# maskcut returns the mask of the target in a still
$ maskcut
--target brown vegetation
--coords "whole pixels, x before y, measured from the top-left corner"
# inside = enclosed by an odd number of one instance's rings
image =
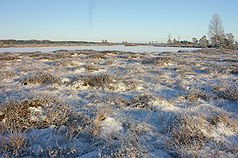
[[[42,72],[33,72],[26,76],[21,79],[21,83],[24,85],[34,84],[53,83],[57,83],[59,81],[59,77],[58,79],[57,77],[52,75],[53,74]]]
[[[53,99],[40,98],[40,99],[23,100],[15,101],[11,101],[0,106],[1,118],[0,122],[1,121],[7,128],[15,130],[22,130],[31,127],[41,128],[46,127],[52,125],[61,125],[65,123],[69,117],[70,113],[70,111],[67,105],[61,103]]]
[[[93,75],[87,76],[83,76],[83,86],[97,87],[97,88],[101,87],[105,87],[111,83],[113,83],[114,78],[113,77],[113,76],[105,74],[100,74],[98,75]]]
[[[154,58],[148,58],[143,60],[142,63],[143,64],[154,64],[161,65],[162,66],[171,62],[173,60],[169,57],[156,57]]]

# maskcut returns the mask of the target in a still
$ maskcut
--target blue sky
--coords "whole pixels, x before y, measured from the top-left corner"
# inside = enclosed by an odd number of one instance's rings
[[[37,0],[0,0],[0,39],[30,39],[69,40],[101,41],[103,38],[113,42],[120,42],[124,40],[132,42],[167,41],[169,33],[173,38],[177,38],[189,40],[193,37],[199,38],[203,35],[207,35],[208,29],[209,21],[213,14],[217,13],[221,16],[226,33],[232,32],[238,40],[238,0]]]

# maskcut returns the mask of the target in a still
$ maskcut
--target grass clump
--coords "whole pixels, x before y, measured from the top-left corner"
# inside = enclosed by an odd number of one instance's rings
[[[87,64],[89,65],[85,65],[83,66],[85,70],[92,72],[93,71],[98,71],[99,69],[99,68],[92,64]]]
[[[19,58],[16,54],[12,53],[1,53],[0,55],[0,59],[1,63],[3,61],[13,61],[19,59]]]
[[[101,122],[105,120],[106,119],[109,112],[109,110],[105,109],[101,109],[103,110],[99,110],[96,114],[95,118],[92,122],[90,130],[90,133],[95,136],[99,136],[101,132]]]
[[[136,89],[140,84],[141,83],[136,80],[131,78],[121,78],[122,82],[127,88],[128,89]]]
[[[143,60],[142,59],[142,64],[152,64],[161,65],[162,66],[167,64],[171,62],[172,60],[172,58],[168,57],[153,57],[151,58],[147,58]]]
[[[141,95],[137,96],[133,96],[133,98],[128,102],[128,106],[133,107],[144,108],[149,106],[149,102],[153,99],[153,97],[149,95]]]
[[[22,132],[17,131],[9,130],[6,129],[5,131],[1,131],[0,134],[0,153],[2,153],[11,152],[14,156],[15,157],[19,156],[20,151],[25,148],[25,147],[27,143],[27,139],[24,133]]]
[[[185,99],[189,101],[195,101],[199,99],[206,100],[210,98],[210,96],[205,92],[201,90],[192,90],[192,91],[187,94],[186,93]]]
[[[174,151],[178,151],[181,149],[193,150],[197,150],[203,147],[207,139],[202,130],[205,126],[205,120],[201,117],[191,116],[187,114],[180,114],[176,116],[175,116],[173,120],[171,122],[169,126],[169,137],[170,139],[168,143],[168,147]]]
[[[129,157],[133,158],[142,157],[148,157],[148,150],[146,146],[142,145],[138,138],[136,134],[131,133],[127,136],[119,136],[118,140],[119,139],[121,143],[119,148],[116,149],[113,154],[114,157],[119,158]]]
[[[211,74],[228,74],[229,73],[228,69],[229,68],[223,65],[209,65],[207,69],[204,71]]]
[[[76,137],[77,137],[78,134],[86,129],[87,129],[87,127],[91,125],[92,122],[89,115],[82,113],[73,112],[70,114],[70,118],[67,121],[65,125],[67,128],[65,135],[70,139],[68,140],[71,140]]]
[[[109,85],[111,83],[113,83],[113,77],[107,74],[99,74],[97,75],[84,76],[83,79],[83,86],[97,87],[97,88],[101,87],[105,87]]]
[[[2,113],[0,122],[1,121],[5,123],[8,127],[13,129],[18,128],[16,129],[26,128],[30,126],[31,126],[32,123],[30,119],[31,117],[31,113],[29,109],[31,107],[40,107],[43,102],[39,100],[26,100],[24,101],[13,101],[3,105],[0,108],[1,113]]]
[[[72,61],[71,59],[60,59],[62,60],[57,60],[56,63],[57,66],[75,66],[75,65]]]
[[[172,154],[177,157],[199,157],[202,155],[207,155],[210,151],[214,150],[214,156],[220,155],[219,151],[224,149],[231,150],[228,152],[235,152],[235,149],[230,148],[231,143],[222,138],[227,138],[227,133],[237,134],[237,121],[229,116],[228,113],[220,112],[213,112],[205,115],[201,114],[197,115],[198,114],[179,114],[174,117],[170,122],[168,128],[168,139],[166,144],[171,153]]]
[[[234,132],[238,131],[238,122],[237,120],[232,118],[226,113],[217,113],[215,114],[214,114],[209,117],[207,118],[209,119],[207,119],[209,123],[213,126],[218,126],[216,125],[222,124],[228,129],[229,129]]]
[[[87,56],[87,59],[95,59],[99,60],[103,59],[103,60],[107,59],[105,55],[102,53],[94,53],[96,54],[91,54]]]
[[[11,101],[0,106],[0,111],[1,113],[0,118],[0,122],[2,122],[4,126],[5,126],[10,129],[17,129],[21,130],[33,127],[36,128],[43,128],[47,127],[51,125],[63,125],[69,119],[70,113],[68,106],[55,100],[51,99],[40,98],[40,99],[21,100],[17,101]]]
[[[233,87],[229,87],[226,89],[220,92],[219,92],[218,96],[221,98],[233,101],[237,101],[238,99],[238,87],[236,85]]]
[[[113,97],[111,98],[113,103],[119,106],[126,106],[134,108],[144,108],[149,106],[151,101],[155,99],[153,96],[149,95],[135,95],[137,96],[132,96],[131,98],[115,97],[115,98]]]
[[[49,73],[43,72],[33,72],[35,73],[31,73],[23,78],[21,81],[21,82],[23,85],[36,84],[41,84],[48,83],[46,84],[52,83],[56,83],[60,80],[57,77]]]
[[[0,78],[1,80],[4,79],[12,78],[16,76],[18,74],[16,72],[10,71],[0,71]]]

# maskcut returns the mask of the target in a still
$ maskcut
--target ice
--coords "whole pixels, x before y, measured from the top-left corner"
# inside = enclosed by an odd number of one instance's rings
[[[149,52],[147,53],[154,52],[163,52],[168,51],[172,52],[185,51],[190,51],[199,49],[201,48],[195,48],[177,47],[163,47],[145,46],[127,46],[119,45],[115,45],[113,46],[67,46],[61,47],[63,46],[51,47],[30,47],[12,48],[0,48],[0,53],[7,52],[34,52],[39,51],[44,52],[48,52],[60,50],[87,50],[106,51],[111,50],[129,52],[133,52],[140,53]]]

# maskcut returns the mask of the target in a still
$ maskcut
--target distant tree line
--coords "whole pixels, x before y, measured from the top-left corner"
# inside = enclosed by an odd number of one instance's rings
[[[77,44],[88,43],[92,43],[94,42],[78,41],[58,41],[42,40],[0,40],[0,46],[9,45],[21,45],[34,44],[38,45],[43,44]]]
[[[195,38],[196,37],[192,38],[192,41],[182,40],[179,41],[175,39],[171,40],[170,38],[167,42],[168,47],[169,46],[178,47],[208,47],[209,45],[209,41],[205,35],[203,36],[199,39]]]
[[[207,48],[205,47],[221,48],[234,49],[238,49],[238,43],[235,39],[234,35],[231,33],[225,33],[222,20],[218,14],[215,14],[210,21],[208,33],[208,37],[204,35],[200,38],[198,39],[194,37],[193,39],[192,37],[192,41],[185,41],[187,40],[181,41],[177,41],[176,39],[172,40],[170,38],[171,36],[169,35],[169,40],[167,41],[167,45],[170,46],[181,46],[198,47],[202,47]]]

